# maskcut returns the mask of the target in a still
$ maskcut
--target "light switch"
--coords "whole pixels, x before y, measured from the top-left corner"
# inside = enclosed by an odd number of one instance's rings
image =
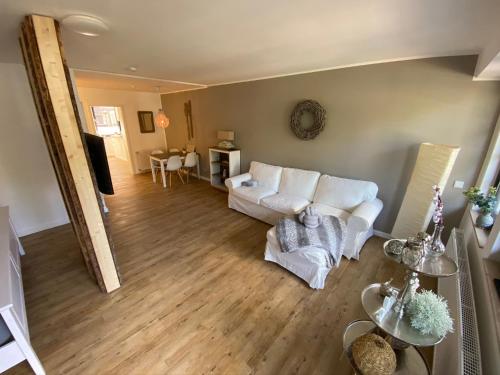
[[[463,189],[464,185],[464,181],[455,180],[453,187],[459,189]]]

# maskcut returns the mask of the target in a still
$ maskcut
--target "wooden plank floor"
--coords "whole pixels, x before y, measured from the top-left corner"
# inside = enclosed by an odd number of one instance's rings
[[[82,263],[75,238],[69,225],[56,228],[25,237],[23,241],[27,254],[23,259],[23,276],[32,344],[49,374],[305,374],[351,374],[350,368],[342,353],[342,332],[349,321],[365,317],[360,301],[360,292],[367,284],[402,275],[401,267],[385,259],[381,252],[382,239],[374,237],[365,246],[359,262],[343,260],[339,268],[331,272],[324,290],[315,292],[299,279],[274,264],[263,261],[265,235],[270,226],[227,208],[226,194],[210,187],[207,182],[192,179],[188,185],[181,185],[176,177],[173,189],[163,189],[161,184],[152,184],[150,174],[131,176],[123,163],[114,160],[112,166],[116,195],[106,198],[110,209],[111,228],[124,287],[109,295],[102,294],[88,277]],[[26,364],[20,364],[7,374],[30,374]]]

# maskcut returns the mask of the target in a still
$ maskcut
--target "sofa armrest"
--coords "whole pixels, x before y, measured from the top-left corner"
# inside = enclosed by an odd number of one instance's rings
[[[355,208],[348,220],[348,226],[358,231],[367,231],[371,227],[381,211],[383,207],[383,202],[377,198],[372,201],[367,202],[365,201]]]
[[[228,188],[231,192],[231,190],[241,186],[242,182],[252,179],[252,175],[249,173],[246,173],[225,179],[225,184]]]

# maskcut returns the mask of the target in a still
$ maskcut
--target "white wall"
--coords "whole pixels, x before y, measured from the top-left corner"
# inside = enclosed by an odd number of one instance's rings
[[[129,157],[128,145],[123,133],[119,135],[108,136],[104,137],[104,141],[106,150],[107,157],[112,156],[125,161],[129,162],[130,156]]]
[[[0,206],[6,205],[10,206],[10,213],[16,230],[21,236],[64,224],[69,222],[67,214],[40,126],[24,66],[20,64],[10,64],[0,63]]]
[[[8,204],[16,231],[22,236],[68,223],[69,220],[41,130],[24,66],[20,64],[10,64],[0,63],[0,136],[0,207]],[[84,106],[95,105],[109,105],[122,107],[124,119],[129,138],[129,149],[133,153],[138,150],[164,147],[163,132],[140,134],[137,114],[137,110],[150,110],[156,112],[161,106],[159,94],[80,88],[80,97]],[[135,155],[132,159],[135,168]]]
[[[122,111],[127,143],[131,158],[134,173],[139,173],[136,163],[135,152],[142,150],[151,150],[155,148],[164,148],[164,133],[156,129],[155,133],[141,133],[139,128],[138,111],[153,111],[155,114],[161,106],[161,102],[160,95],[155,93],[101,89],[78,87],[79,96],[85,113],[87,124],[90,128],[93,122],[91,117],[90,106],[113,106],[120,107]]]
[[[492,37],[488,44],[483,49],[478,57],[474,76],[480,79],[485,79],[498,80],[498,76],[499,72],[498,64],[500,61],[500,37],[495,33],[494,37]]]

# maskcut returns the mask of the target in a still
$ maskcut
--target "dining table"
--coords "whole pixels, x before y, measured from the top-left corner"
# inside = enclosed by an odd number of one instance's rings
[[[153,182],[156,183],[156,175],[154,167],[155,162],[159,162],[160,166],[163,187],[166,188],[166,165],[169,157],[174,156],[180,156],[181,160],[184,161],[187,154],[184,152],[178,151],[180,152],[167,152],[155,154],[150,154],[150,162],[152,174]],[[200,168],[199,155],[200,154],[196,153],[196,162],[197,178],[200,179]]]

